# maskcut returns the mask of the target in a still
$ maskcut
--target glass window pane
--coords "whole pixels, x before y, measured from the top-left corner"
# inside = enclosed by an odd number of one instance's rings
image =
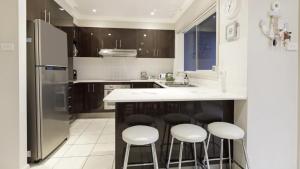
[[[196,26],[184,34],[184,70],[187,71],[196,71]]]
[[[212,67],[216,65],[216,14],[214,14],[204,21],[197,26],[197,48],[198,52],[197,65],[197,70],[211,70],[214,68]]]

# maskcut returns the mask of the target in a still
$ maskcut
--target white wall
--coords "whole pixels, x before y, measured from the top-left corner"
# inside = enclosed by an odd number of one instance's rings
[[[267,19],[267,13],[270,8],[271,0],[248,0],[249,15],[248,34],[248,115],[248,147],[253,169],[264,169],[268,168],[277,169],[297,169],[297,106],[298,102],[297,98],[298,88],[298,52],[288,52],[284,49],[270,47],[267,39],[262,34],[258,25],[260,19]],[[284,0],[281,4],[282,8],[281,12],[283,20],[289,23],[289,27],[293,34],[293,41],[297,42],[298,38],[298,15],[294,15],[298,12],[298,0]]]
[[[131,80],[140,79],[140,72],[144,71],[148,72],[148,75],[153,75],[157,77],[161,73],[173,72],[174,59],[163,58],[159,59],[151,58],[119,58],[121,57],[114,58],[110,57],[100,58],[82,58],[78,57],[74,59],[74,67],[78,72],[78,80],[91,80],[95,79],[100,80]]]
[[[228,23],[232,22],[225,19],[221,11],[220,16],[220,44],[219,69],[227,73],[227,89],[230,93],[238,91],[248,95],[248,100],[235,102],[235,123],[244,128],[247,132],[247,147],[249,151],[251,167],[255,169],[264,169],[268,168],[277,169],[295,169],[297,166],[297,107],[298,100],[297,96],[298,90],[298,52],[288,52],[283,49],[275,49],[269,46],[267,39],[263,36],[258,26],[260,19],[267,19],[267,13],[270,8],[272,0],[244,0],[241,11],[235,20],[240,23],[240,38],[234,42],[227,42],[225,39],[225,28]],[[298,15],[294,14],[298,12],[298,0],[285,0],[282,4],[282,11],[283,19],[289,22],[289,27],[293,33],[294,37],[293,41],[298,41]],[[184,25],[188,25],[184,20],[191,22],[195,17],[193,7],[191,14],[186,14],[176,25],[176,29],[182,29]],[[240,161],[242,156],[240,156],[241,150],[239,144],[236,144],[235,153],[236,160]],[[176,60],[183,61],[182,57],[176,54]],[[197,9],[199,13],[203,12],[203,6]],[[183,51],[178,51],[179,55],[181,55]],[[221,5],[224,0],[220,0]],[[196,2],[201,3],[202,1]]]
[[[1,136],[0,143],[0,169],[24,169],[28,167],[26,163],[27,158],[26,157],[26,139],[26,84],[26,37],[26,0],[2,0],[0,7],[0,19],[1,23],[6,23],[1,25],[0,39],[0,43],[7,42],[12,43],[16,46],[13,51],[0,51],[0,68],[1,84],[0,91],[1,95],[0,100],[1,113],[0,124],[0,132]]]

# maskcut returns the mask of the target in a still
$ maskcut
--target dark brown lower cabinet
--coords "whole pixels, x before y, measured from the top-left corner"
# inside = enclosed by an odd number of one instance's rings
[[[154,86],[154,83],[152,82],[136,82],[132,83],[132,88],[154,88],[153,84]]]
[[[171,141],[171,136],[170,129],[174,126],[180,124],[195,124],[207,129],[207,125],[212,122],[220,121],[232,123],[234,122],[234,101],[199,101],[189,102],[183,101],[181,102],[146,102],[124,103],[117,103],[115,114],[116,121],[115,125],[116,129],[115,136],[115,169],[122,169],[126,147],[126,143],[122,139],[122,132],[129,127],[139,125],[145,125],[155,127],[159,132],[159,139],[156,143],[156,150],[158,158],[158,162],[160,167],[166,166],[170,149]],[[129,164],[152,163],[153,160],[150,146],[132,146],[130,150]],[[220,152],[220,139],[212,137],[208,151],[209,157],[213,159],[215,158],[219,158]],[[183,160],[193,160],[194,158],[193,144],[184,143],[184,147]],[[171,161],[178,161],[179,153],[179,143],[176,139],[172,152]],[[197,146],[198,162],[202,163],[204,151],[203,150],[203,145],[199,143]],[[224,157],[228,157],[228,144],[225,144],[224,151]],[[153,166],[141,166],[137,169],[153,169]],[[190,163],[184,163],[183,166],[194,166],[194,161]],[[218,161],[212,161],[211,164],[218,164]],[[169,167],[177,167],[179,164],[174,164]]]
[[[72,102],[70,102],[70,106],[73,110],[70,110],[71,114],[87,113],[97,113],[106,112],[110,112],[113,110],[105,110],[104,107],[104,101],[103,103],[104,95],[104,86],[107,85],[115,85],[128,84],[133,88],[162,88],[161,86],[153,82],[131,82],[133,83],[127,82],[120,83],[118,82],[114,82],[110,83],[76,83],[72,85]]]

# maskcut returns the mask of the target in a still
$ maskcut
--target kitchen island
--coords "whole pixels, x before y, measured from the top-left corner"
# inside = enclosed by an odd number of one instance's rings
[[[178,124],[187,123],[196,124],[206,128],[209,123],[217,121],[221,121],[233,123],[234,121],[234,100],[243,100],[247,98],[231,93],[223,93],[217,90],[198,87],[193,87],[191,88],[167,88],[145,89],[116,89],[104,98],[104,102],[111,102],[116,103],[115,115],[116,121],[116,138],[115,142],[116,148],[116,154],[115,165],[116,169],[121,169],[124,158],[126,144],[122,141],[122,131],[130,126],[141,125],[145,125],[152,126],[158,129],[160,137],[156,144],[159,165],[161,168],[165,168],[171,140],[170,132],[170,128]],[[130,152],[129,163],[133,164],[142,163],[151,163],[152,161],[151,149],[148,145],[143,147],[133,147]],[[209,154],[210,158],[215,158],[219,157],[219,139],[212,139],[213,142],[209,149]],[[189,160],[194,159],[192,145],[185,144],[183,156],[185,160]],[[171,162],[172,161],[178,161],[179,152],[179,145],[175,144]],[[199,162],[201,162],[203,158],[203,150],[199,144],[197,148]],[[153,166],[145,166],[143,167],[138,167],[144,169],[153,168]],[[193,163],[187,163],[183,166],[193,166]],[[224,155],[227,155],[226,146]]]

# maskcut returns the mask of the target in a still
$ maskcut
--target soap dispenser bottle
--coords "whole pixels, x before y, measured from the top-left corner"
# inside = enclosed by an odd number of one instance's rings
[[[187,85],[191,82],[190,81],[188,75],[189,74],[185,74],[184,80],[184,84]]]

